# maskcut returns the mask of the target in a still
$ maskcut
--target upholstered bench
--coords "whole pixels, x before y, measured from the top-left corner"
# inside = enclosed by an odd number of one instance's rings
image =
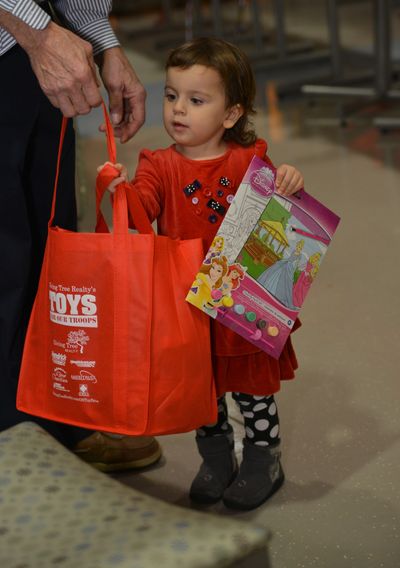
[[[176,568],[236,567],[263,568],[269,565],[266,547],[268,531],[244,521],[211,515],[178,507],[145,495],[95,470],[63,447],[47,433],[32,422],[25,422],[0,433],[0,567],[5,568]]]

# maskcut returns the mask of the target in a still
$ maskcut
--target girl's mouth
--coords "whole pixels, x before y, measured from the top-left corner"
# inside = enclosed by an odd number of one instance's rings
[[[187,126],[179,122],[174,121],[173,123],[173,127],[176,129],[183,129],[187,128]]]

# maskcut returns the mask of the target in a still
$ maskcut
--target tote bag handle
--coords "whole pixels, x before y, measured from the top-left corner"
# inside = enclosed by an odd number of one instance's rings
[[[117,189],[123,189],[128,205],[129,212],[132,220],[138,232],[144,234],[154,234],[154,231],[138,195],[128,183],[122,183]],[[100,209],[100,204],[107,187],[115,177],[116,169],[111,165],[106,165],[97,177],[96,182],[96,232],[110,232]],[[113,129],[106,107],[102,104],[106,128],[106,134],[108,154],[109,160],[112,164],[116,162],[116,147]]]
[[[153,228],[137,193],[127,184],[122,184],[125,199],[128,203],[129,213],[139,233],[148,234],[154,234]],[[105,167],[101,173],[97,178],[96,189],[96,213],[97,217],[96,232],[110,232],[99,207],[106,188],[115,176],[115,169],[111,165]],[[48,226],[49,228],[53,225],[55,213],[56,201],[61,159],[63,144],[67,125],[69,118],[63,117],[62,121],[58,151],[56,171],[51,210]],[[107,150],[110,163],[116,163],[116,147],[112,124],[109,118],[107,110],[103,102],[102,105],[106,127]],[[124,199],[117,200],[122,205]]]

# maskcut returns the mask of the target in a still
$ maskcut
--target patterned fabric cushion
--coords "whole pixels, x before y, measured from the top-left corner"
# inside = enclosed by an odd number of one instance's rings
[[[215,516],[177,507],[145,495],[95,470],[80,460],[34,423],[25,422],[0,433],[0,566],[8,568],[197,568],[234,566],[241,559],[259,552],[266,559],[265,544],[269,538],[266,529],[232,519]]]

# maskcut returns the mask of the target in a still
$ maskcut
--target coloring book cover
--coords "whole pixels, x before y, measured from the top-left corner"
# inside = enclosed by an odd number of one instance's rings
[[[252,160],[234,198],[187,295],[186,300],[233,330],[275,358],[279,357],[310,288],[319,270],[322,261],[339,222],[339,217],[303,190],[289,197],[284,197],[275,193],[275,171],[256,155]]]

